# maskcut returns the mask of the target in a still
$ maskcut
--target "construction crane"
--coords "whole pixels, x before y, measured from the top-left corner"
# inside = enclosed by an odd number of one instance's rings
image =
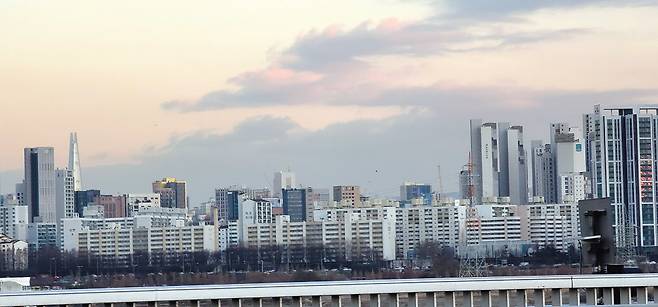
[[[475,198],[476,194],[475,187],[475,177],[473,169],[473,165],[470,153],[469,152],[468,162],[462,168],[460,172],[460,183],[461,193],[462,193],[461,197],[469,200],[471,205],[475,204]]]

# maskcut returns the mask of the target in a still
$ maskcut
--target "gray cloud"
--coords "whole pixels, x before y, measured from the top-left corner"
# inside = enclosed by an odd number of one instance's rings
[[[476,19],[466,22],[457,22],[454,16],[437,15],[417,22],[405,23],[392,19],[382,21],[378,24],[366,23],[346,31],[332,26],[322,31],[311,31],[303,35],[288,48],[280,52],[269,68],[245,73],[229,80],[238,90],[220,90],[212,92],[195,101],[170,101],[162,104],[162,109],[181,112],[191,112],[239,107],[258,107],[278,105],[300,105],[307,104],[350,105],[373,104],[367,97],[380,96],[390,91],[405,92],[416,98],[420,95],[411,92],[412,88],[400,88],[367,79],[371,68],[365,59],[372,56],[397,55],[420,57],[462,52],[495,50],[548,40],[558,40],[586,33],[589,29],[565,29],[536,31],[504,31],[499,27],[492,27],[487,31],[469,32],[469,26],[482,24],[489,25],[489,21]],[[502,1],[500,12],[528,11],[542,7],[555,7],[560,3],[565,6],[567,1],[542,1],[538,4],[526,4],[522,1]],[[488,1],[477,1],[471,5],[460,2],[447,2],[454,12],[484,12],[488,10]],[[414,102],[407,100],[406,105]]]
[[[137,164],[94,167],[83,169],[86,187],[99,187],[105,193],[145,192],[150,190],[150,182],[159,177],[173,176],[188,180],[193,203],[212,197],[213,187],[240,184],[252,186],[271,186],[272,172],[289,167],[296,171],[302,184],[327,188],[334,184],[356,184],[364,186],[368,193],[383,196],[396,196],[399,184],[405,180],[416,180],[434,184],[436,180],[436,165],[441,163],[445,191],[457,191],[457,172],[468,158],[468,119],[481,118],[490,121],[507,121],[525,126],[526,142],[538,138],[547,139],[548,123],[564,120],[580,126],[581,114],[591,111],[593,104],[642,103],[639,99],[647,95],[657,95],[658,91],[642,89],[604,92],[570,91],[548,91],[531,93],[537,103],[516,107],[491,103],[506,94],[485,89],[464,89],[460,91],[435,93],[426,88],[409,91],[420,96],[413,101],[421,101],[421,107],[395,117],[381,120],[363,120],[331,125],[318,131],[306,131],[287,118],[256,117],[245,120],[230,133],[223,135],[204,133],[174,138],[161,150],[144,153]],[[411,94],[389,92],[379,102],[401,105]],[[20,177],[20,171],[0,174],[6,193]]]
[[[99,188],[105,193],[134,193],[150,191],[150,182],[159,177],[174,176],[188,181],[192,202],[196,203],[211,197],[214,187],[241,184],[252,186],[271,186],[272,172],[289,167],[297,172],[301,184],[327,188],[334,184],[361,184],[370,195],[396,196],[399,184],[405,180],[416,180],[434,184],[436,180],[436,165],[441,164],[445,191],[457,191],[457,171],[467,160],[469,148],[468,137],[468,119],[482,118],[488,121],[507,121],[525,126],[526,142],[538,138],[547,139],[548,123],[566,121],[580,126],[581,115],[592,110],[594,104],[614,105],[620,103],[639,104],[646,95],[657,95],[658,91],[641,89],[600,92],[576,91],[554,91],[530,92],[525,94],[533,97],[531,104],[515,107],[490,102],[505,99],[506,93],[489,89],[464,89],[450,92],[427,88],[418,88],[405,93],[389,92],[374,100],[382,104],[401,105],[409,98],[421,106],[403,114],[383,120],[363,120],[331,125],[318,131],[306,131],[287,118],[257,117],[246,119],[227,134],[200,133],[171,139],[168,144],[159,150],[146,152],[138,157],[139,163],[83,168],[85,186]],[[21,171],[0,173],[4,192],[12,192],[14,183],[22,177]]]
[[[579,1],[561,0],[537,0],[533,1],[517,0],[500,0],[496,1],[480,0],[471,0],[467,1],[457,0],[439,0],[435,2],[438,6],[447,7],[450,12],[442,18],[459,19],[475,19],[480,20],[503,19],[514,17],[525,13],[537,11],[543,9],[556,9],[580,7],[595,6],[613,6],[617,7],[626,6],[646,6],[658,4],[658,1],[652,0],[634,0],[626,1],[604,0],[583,0]]]

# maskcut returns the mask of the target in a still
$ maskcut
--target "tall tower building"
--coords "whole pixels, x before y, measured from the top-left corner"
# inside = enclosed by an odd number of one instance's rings
[[[71,218],[75,217],[75,200],[74,181],[73,172],[68,169],[57,169],[55,173],[56,179],[56,221],[60,221],[64,218]]]
[[[582,130],[576,127],[571,127],[566,124],[555,124],[551,127],[561,127],[558,129],[552,129],[552,146],[554,161],[554,177],[556,185],[555,192],[557,203],[575,203],[586,198],[586,181],[585,150],[583,142]]]
[[[162,178],[164,179],[155,181],[152,185],[153,193],[157,193],[161,195],[160,196],[161,207],[172,208],[176,208],[187,209],[187,202],[186,181],[180,181],[175,178]]]
[[[273,196],[281,199],[282,190],[285,189],[295,188],[296,185],[295,174],[289,170],[287,171],[279,171],[274,173],[273,188]]]
[[[532,167],[531,171],[532,175],[532,197],[544,197],[545,191],[544,187],[545,169],[545,148],[543,142],[540,140],[531,140],[531,157]]]
[[[470,157],[471,173],[473,189],[473,193],[472,198],[473,204],[481,203],[483,194],[482,185],[482,137],[481,133],[482,123],[482,119],[472,119],[470,122],[470,138],[471,136]]]
[[[512,126],[508,123],[484,123],[479,119],[470,120],[471,140],[471,163],[474,188],[474,204],[491,201],[496,201],[498,197],[509,197],[514,204],[527,204],[527,174],[526,155],[523,138],[523,128],[519,126]]]
[[[506,175],[502,171],[500,176],[508,176],[502,180],[501,191],[503,191],[503,187],[507,187],[507,194],[510,198],[511,204],[519,204],[523,205],[528,204],[528,173],[526,151],[524,145],[523,130],[523,126],[514,126],[507,129],[507,138],[505,143],[507,148],[506,158],[507,162]],[[504,166],[502,169],[505,170]]]
[[[25,203],[28,207],[29,221],[31,222],[56,223],[56,193],[55,180],[54,151],[54,147],[38,147],[34,148],[24,148],[24,175]]]
[[[69,154],[68,169],[72,171],[72,173],[74,184],[74,191],[82,191],[81,173],[78,144],[77,133],[73,132],[70,133],[69,146]]]
[[[658,205],[657,195],[658,187],[657,177],[658,145],[658,106],[623,107],[602,109],[600,105],[596,105],[592,113],[584,115],[585,142],[588,171],[593,196],[597,198],[610,198],[614,207],[615,225],[617,232],[618,245],[624,244],[645,247],[657,246],[656,232],[658,227],[656,212]]]

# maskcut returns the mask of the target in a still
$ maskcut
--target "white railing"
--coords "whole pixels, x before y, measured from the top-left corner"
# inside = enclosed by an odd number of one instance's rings
[[[218,285],[121,288],[66,290],[34,292],[0,293],[0,306],[94,305],[117,306],[123,305],[132,306],[286,306],[519,306],[551,306],[653,304],[654,287],[658,287],[658,274],[625,274],[621,275],[582,275],[461,278],[392,280],[309,282]]]

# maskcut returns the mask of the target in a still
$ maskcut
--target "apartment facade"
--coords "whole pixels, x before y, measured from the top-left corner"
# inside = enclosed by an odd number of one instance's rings
[[[610,198],[614,208],[617,243],[649,248],[655,248],[657,244],[658,219],[656,214],[658,202],[657,195],[658,155],[657,151],[658,127],[658,106],[637,107],[603,108],[598,104],[592,113],[584,115],[585,142],[588,172],[594,198]]]

